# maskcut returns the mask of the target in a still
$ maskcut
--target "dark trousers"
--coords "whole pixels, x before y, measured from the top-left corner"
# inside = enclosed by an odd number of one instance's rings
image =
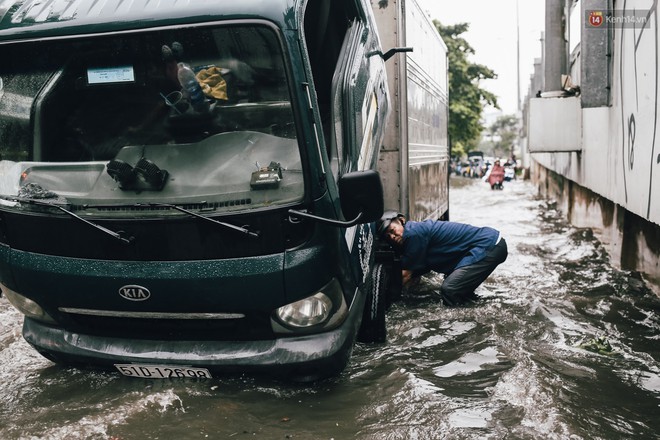
[[[456,305],[464,303],[475,298],[474,291],[494,270],[498,265],[505,261],[508,255],[508,251],[506,241],[502,238],[499,242],[489,250],[483,259],[473,264],[459,268],[447,275],[440,289],[440,293],[446,305]]]

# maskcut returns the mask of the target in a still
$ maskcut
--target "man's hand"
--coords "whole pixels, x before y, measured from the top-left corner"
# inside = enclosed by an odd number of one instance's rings
[[[420,283],[421,276],[415,275],[412,271],[406,270],[402,270],[402,290],[405,294],[411,289],[416,287]]]
[[[402,282],[403,286],[408,286],[409,282],[410,284],[413,277],[413,273],[412,271],[403,269],[402,272]]]

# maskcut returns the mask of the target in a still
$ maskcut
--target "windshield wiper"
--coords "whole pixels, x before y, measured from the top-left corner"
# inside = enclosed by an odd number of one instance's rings
[[[133,236],[125,237],[123,231],[117,232],[111,230],[83,218],[71,211],[58,204],[28,198],[8,197],[0,196],[1,199],[21,203],[26,203],[41,206],[56,208],[70,216],[91,226],[127,244],[132,243],[135,239]],[[164,207],[176,210],[197,218],[207,221],[244,234],[254,238],[259,238],[261,233],[252,231],[244,227],[237,226],[210,218],[173,204],[157,203],[149,203],[139,204],[122,205],[132,207],[140,207],[144,206],[151,207]],[[87,208],[98,208],[104,205],[83,205]],[[117,205],[112,206],[117,208]]]
[[[40,206],[55,208],[63,212],[71,217],[80,221],[126,244],[131,244],[136,239],[132,236],[126,237],[124,231],[116,232],[97,224],[83,218],[71,211],[58,204],[43,201],[35,199],[26,198],[8,197],[3,196],[2,199],[19,203],[25,203]]]
[[[261,233],[252,231],[244,227],[237,226],[210,218],[173,204],[159,203],[147,203],[145,204],[140,204],[132,205],[137,207],[141,206],[158,207],[165,207],[173,209],[187,214],[192,216],[233,230],[255,238],[259,238]]]

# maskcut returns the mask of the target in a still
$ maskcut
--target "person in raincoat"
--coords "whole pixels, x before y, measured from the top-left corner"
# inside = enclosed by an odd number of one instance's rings
[[[487,177],[487,181],[491,187],[491,189],[502,189],[502,184],[504,180],[505,172],[504,168],[501,164],[499,159],[496,159],[493,165],[489,171],[489,173]]]
[[[401,255],[402,279],[404,287],[423,274],[432,271],[444,274],[445,277],[439,292],[445,305],[452,306],[466,303],[477,298],[474,291],[508,256],[507,244],[499,231],[489,227],[478,227],[457,222],[426,220],[421,222],[415,221],[407,221],[403,215],[395,211],[386,211],[377,224],[377,234],[387,241]]]

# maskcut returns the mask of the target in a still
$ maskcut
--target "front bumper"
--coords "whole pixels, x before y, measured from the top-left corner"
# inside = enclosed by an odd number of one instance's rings
[[[323,333],[300,336],[290,336],[269,340],[245,341],[214,341],[148,340],[94,336],[70,332],[26,317],[24,321],[23,334],[25,340],[44,356],[58,363],[82,365],[109,368],[118,363],[160,364],[206,368],[214,372],[237,373],[264,373],[276,375],[299,376],[310,380],[337,375],[343,370],[349,360],[362,313],[359,307],[352,307],[344,323],[336,329]]]

